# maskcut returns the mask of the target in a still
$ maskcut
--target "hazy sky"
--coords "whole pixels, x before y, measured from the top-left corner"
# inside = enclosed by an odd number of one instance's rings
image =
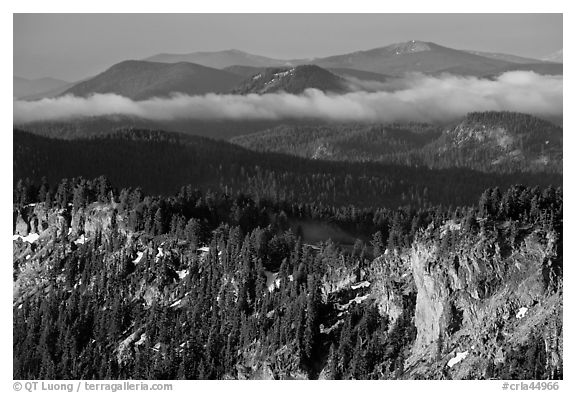
[[[159,53],[184,53],[230,49],[239,49],[250,53],[285,59],[319,57],[373,48],[413,39],[433,42],[454,48],[498,52],[538,58],[562,48],[562,14],[557,14],[14,14],[14,74],[28,79],[48,76],[74,81],[93,75],[122,60],[143,58]]]

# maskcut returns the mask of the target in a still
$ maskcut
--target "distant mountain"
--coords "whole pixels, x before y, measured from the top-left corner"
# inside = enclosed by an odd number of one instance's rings
[[[349,76],[363,80],[382,80],[372,78],[380,74],[391,76],[400,76],[407,72],[418,72],[435,74],[445,72],[450,72],[462,75],[484,76],[496,75],[503,72],[516,69],[529,70],[536,72],[550,73],[550,69],[540,65],[552,62],[562,62],[562,53],[541,59],[532,59],[514,55],[470,50],[459,50],[443,46],[430,42],[412,40],[405,42],[397,43],[374,49],[320,58],[296,59],[284,60],[255,55],[236,50],[231,50],[212,52],[196,52],[188,54],[159,54],[144,60],[169,63],[190,62],[220,69],[246,76],[250,76],[259,72],[264,68],[283,67],[312,64],[328,69],[338,75]],[[375,73],[371,79],[362,74],[352,75],[361,71]],[[554,74],[559,71],[555,68]]]
[[[459,75],[482,76],[496,75],[503,72],[518,69],[540,72],[543,68],[546,74],[551,72],[549,67],[539,64],[539,60],[526,59],[511,55],[460,50],[449,48],[431,42],[413,41],[398,43],[375,49],[317,59],[313,59],[312,63],[328,69],[343,68],[365,71],[394,76],[400,76],[408,72],[419,72],[431,74],[437,74],[445,72]]]
[[[195,52],[187,54],[160,54],[144,59],[146,61],[167,63],[188,62],[203,65],[209,67],[221,69],[232,66],[268,67],[289,65],[286,60],[280,60],[252,54],[233,49],[229,50],[210,52]]]
[[[271,129],[233,138],[232,142],[253,150],[284,153],[309,158],[336,161],[375,161],[414,166],[427,166],[433,168],[446,168],[461,167],[490,172],[536,172],[541,171],[562,173],[562,128],[542,119],[525,114],[506,112],[480,112],[469,114],[461,121],[448,126],[434,126],[416,123],[382,125],[350,124],[303,126],[279,126]]]
[[[13,98],[20,98],[28,96],[41,94],[70,85],[70,83],[59,79],[46,77],[48,78],[33,79],[33,80],[32,80],[16,76],[13,77]]]
[[[234,93],[241,94],[246,94],[255,93],[260,94],[277,92],[282,91],[293,94],[299,94],[308,88],[314,88],[326,92],[342,93],[348,91],[345,80],[322,68],[314,65],[303,65],[291,68],[268,68],[264,71],[250,77],[243,83],[234,90]]]
[[[498,53],[478,51],[466,50],[466,52],[476,55],[489,58],[494,59],[502,60],[507,62],[521,64],[531,64],[543,62],[543,60],[523,57],[509,54]]]
[[[84,97],[96,93],[113,93],[138,100],[153,97],[165,97],[177,92],[192,95],[203,94],[211,92],[218,93],[228,92],[242,80],[241,76],[228,72],[190,63],[176,63],[172,64],[130,60],[117,64],[100,74],[86,81],[79,83],[62,93]]]
[[[49,98],[56,97],[60,95],[66,91],[74,86],[77,82],[68,83],[59,87],[45,91],[25,96],[19,97],[20,100],[25,101],[32,101],[39,100],[45,98]]]
[[[563,63],[563,51],[562,49],[558,51],[542,57],[542,60],[547,61],[561,63]]]
[[[433,73],[459,66],[464,73],[474,75],[495,71],[510,64],[499,59],[492,59],[445,47],[430,42],[414,41],[393,44],[380,48],[314,60],[314,64],[327,68],[348,68],[397,76],[409,72]]]
[[[253,76],[261,72],[265,71],[267,67],[259,67],[249,66],[233,65],[235,66],[231,66],[223,68],[223,70],[230,72],[234,74],[240,75],[244,77],[248,77]]]

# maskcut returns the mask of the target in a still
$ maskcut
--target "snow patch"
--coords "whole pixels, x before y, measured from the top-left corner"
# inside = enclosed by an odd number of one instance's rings
[[[354,290],[361,288],[365,288],[370,287],[371,283],[368,281],[363,281],[361,282],[353,285],[350,287]]]
[[[146,333],[143,333],[140,337],[138,341],[133,344],[136,346],[138,346],[143,345],[147,337]]]
[[[284,77],[288,75],[292,75],[293,74],[295,69],[293,68],[291,69],[288,70],[288,71],[276,73],[274,75],[275,78],[274,79],[277,77],[280,78]]]
[[[269,271],[265,270],[266,280],[266,288],[267,286],[269,292],[273,292],[276,289],[280,287],[280,279],[277,279],[277,277],[278,273],[273,273]]]
[[[468,356],[469,352],[467,351],[463,352],[458,352],[455,357],[449,360],[447,365],[451,368],[452,367],[463,360]]]
[[[454,222],[454,220],[448,220],[442,227],[440,237],[442,238],[450,231],[460,231],[461,229],[461,224],[459,223]]]
[[[339,311],[342,311],[347,310],[352,303],[360,304],[361,303],[369,297],[369,294],[367,294],[363,296],[356,296],[355,298],[351,300],[347,303],[343,305],[337,303],[335,306]]]
[[[144,253],[142,251],[138,251],[137,253],[137,257],[132,261],[134,265],[135,264],[138,264],[141,260],[143,256]]]
[[[528,309],[527,307],[521,307],[518,311],[516,315],[517,320],[518,319],[522,319],[525,316]]]
[[[84,234],[82,234],[78,239],[73,242],[77,245],[81,244],[85,244],[85,243],[88,239],[86,238]]]
[[[322,323],[320,326],[320,333],[324,334],[328,334],[330,333],[340,325],[344,323],[344,321],[345,320],[341,319],[331,326],[327,328],[326,329]]]
[[[21,239],[26,242],[31,243],[31,244],[37,241],[40,235],[36,233],[30,233],[30,234],[26,236],[14,235],[13,237],[13,241],[18,241],[16,240]]]

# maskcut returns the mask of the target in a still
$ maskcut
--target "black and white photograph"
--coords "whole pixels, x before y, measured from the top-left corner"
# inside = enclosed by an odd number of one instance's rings
[[[564,377],[563,247],[563,13],[441,13],[328,13],[317,13],[13,13],[13,69],[12,156],[12,375],[15,391],[34,381],[57,381],[41,391],[65,390],[67,381],[288,380],[492,380],[525,382],[535,390],[558,390]]]

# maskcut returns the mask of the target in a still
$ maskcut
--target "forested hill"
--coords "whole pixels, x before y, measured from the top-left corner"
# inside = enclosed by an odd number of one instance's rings
[[[140,187],[151,194],[171,194],[187,183],[200,189],[222,190],[231,193],[242,192],[257,198],[267,197],[276,200],[319,203],[332,206],[353,205],[357,207],[375,206],[380,207],[446,205],[459,206],[472,204],[486,188],[497,186],[506,188],[514,184],[533,186],[562,185],[561,175],[516,173],[505,175],[487,174],[465,169],[450,169],[436,170],[378,163],[354,163],[313,160],[272,153],[253,152],[228,143],[197,137],[143,130],[125,130],[108,136],[89,139],[63,140],[45,138],[14,129],[14,179],[29,179],[39,181],[44,177],[50,182],[57,182],[61,179],[82,176],[90,178],[104,175],[120,187]]]
[[[450,125],[436,125],[412,123],[398,124],[350,124],[328,125],[282,125],[270,129],[236,137],[231,140],[242,146],[259,151],[274,151],[306,157],[338,161],[377,161],[405,165],[441,168],[463,167],[488,172],[543,172],[562,173],[562,159],[563,129],[555,124],[527,114],[508,112],[477,112],[469,114],[463,119]]]

